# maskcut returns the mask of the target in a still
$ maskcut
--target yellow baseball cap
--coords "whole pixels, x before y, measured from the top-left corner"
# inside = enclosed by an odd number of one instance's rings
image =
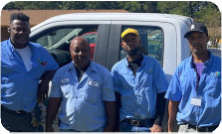
[[[134,29],[130,28],[126,29],[126,30],[122,32],[121,37],[122,38],[124,38],[127,34],[132,33],[136,35],[140,38],[138,31]]]

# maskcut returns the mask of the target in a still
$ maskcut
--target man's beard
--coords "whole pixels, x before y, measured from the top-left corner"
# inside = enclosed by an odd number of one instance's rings
[[[140,47],[136,48],[133,50],[124,50],[127,55],[132,56],[138,54],[139,50],[139,48]]]
[[[193,47],[193,49],[191,49],[191,52],[196,55],[202,55],[204,52],[202,47],[198,47],[200,48],[196,50],[195,48],[194,50],[195,46],[201,46],[201,44],[194,44]]]

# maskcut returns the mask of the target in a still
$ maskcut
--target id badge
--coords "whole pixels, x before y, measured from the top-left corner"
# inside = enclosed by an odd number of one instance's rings
[[[199,98],[191,98],[191,105],[199,106],[200,108],[202,100]]]

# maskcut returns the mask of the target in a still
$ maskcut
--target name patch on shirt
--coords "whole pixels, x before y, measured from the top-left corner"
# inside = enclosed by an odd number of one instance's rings
[[[201,99],[199,98],[191,98],[191,105],[199,106],[200,108],[201,104]]]
[[[88,85],[96,87],[99,87],[99,82],[91,80],[89,80]]]
[[[61,79],[61,83],[67,83],[71,80],[68,78],[63,78],[65,79]]]

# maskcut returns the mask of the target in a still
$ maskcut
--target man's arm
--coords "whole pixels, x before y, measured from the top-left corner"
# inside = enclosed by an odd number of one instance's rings
[[[106,113],[108,118],[106,128],[105,127],[104,132],[114,132],[115,128],[116,113],[116,110],[115,101],[104,101],[105,105]]]
[[[43,74],[41,78],[41,82],[39,83],[38,90],[38,102],[41,101],[39,102],[43,101],[48,97],[49,83],[52,79],[56,71],[57,70],[51,70],[53,71],[48,71]]]
[[[157,125],[161,126],[161,124],[164,114],[166,102],[166,99],[164,97],[166,92],[161,93],[157,94],[157,98],[156,109],[156,118],[154,122],[155,125]]]
[[[115,92],[116,99],[115,103],[116,109],[116,115],[115,119],[116,117],[115,122],[115,131],[118,132],[119,132],[119,128],[120,114],[120,109],[122,104],[121,103],[121,94],[117,92]]]
[[[166,92],[161,93],[157,94],[157,98],[156,109],[156,119],[155,119],[153,127],[151,129],[152,132],[162,132],[161,124],[164,114],[166,102],[166,98],[165,100],[164,96]]]
[[[169,113],[168,117],[169,115],[168,120],[168,132],[173,132],[173,126],[175,119],[176,121],[176,116],[178,109],[179,101],[171,101],[170,99],[168,106],[168,115]]]
[[[46,112],[46,130],[44,131],[49,132],[54,132],[54,130],[52,126],[53,121],[55,118],[55,117],[59,110],[61,104],[62,98],[51,98],[50,96]]]

